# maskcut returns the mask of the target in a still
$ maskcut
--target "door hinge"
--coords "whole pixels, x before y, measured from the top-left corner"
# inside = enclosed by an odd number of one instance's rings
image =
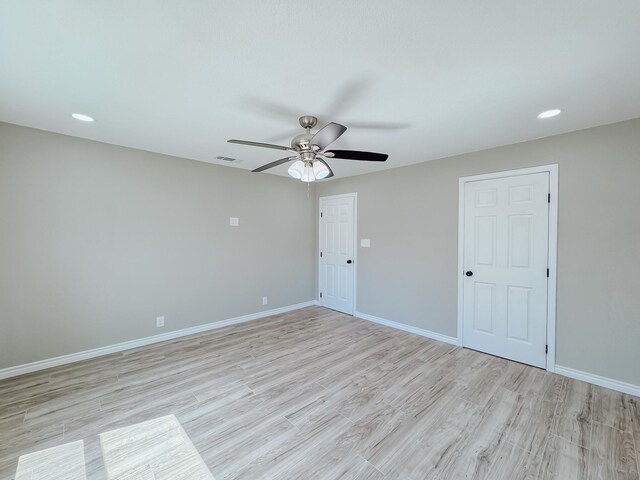
[[[320,252],[320,257],[324,256],[323,255],[323,252]]]
[[[321,299],[323,296],[322,292],[321,291],[319,295]]]
[[[323,216],[323,212],[321,212],[321,219]]]
[[[550,271],[548,267],[547,269],[547,277],[548,279],[550,275]]]
[[[548,345],[545,345],[545,354],[548,354]]]
[[[551,195],[552,194],[548,193],[548,203],[550,203],[551,199]]]

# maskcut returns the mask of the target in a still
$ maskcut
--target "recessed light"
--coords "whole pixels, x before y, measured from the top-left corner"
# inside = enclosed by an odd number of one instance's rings
[[[74,113],[71,115],[74,119],[86,122],[94,122],[94,118],[91,117],[87,115],[79,113]]]
[[[552,109],[540,113],[538,116],[539,119],[545,119],[554,117],[562,113],[562,109]]]

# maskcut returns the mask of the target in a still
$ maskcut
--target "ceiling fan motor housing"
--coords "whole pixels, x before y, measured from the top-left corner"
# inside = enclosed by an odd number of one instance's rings
[[[314,135],[310,133],[304,133],[296,136],[292,139],[291,146],[294,150],[298,152],[307,150],[311,150],[311,146],[309,142]]]

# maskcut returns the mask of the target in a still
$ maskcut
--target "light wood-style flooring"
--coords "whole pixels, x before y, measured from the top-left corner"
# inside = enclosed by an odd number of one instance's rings
[[[88,478],[105,479],[98,434],[166,415],[175,415],[216,479],[493,479],[638,479],[640,436],[640,399],[549,373],[542,370],[399,331],[315,306],[289,313],[86,361],[0,382],[0,479],[13,479],[19,455],[83,439]]]

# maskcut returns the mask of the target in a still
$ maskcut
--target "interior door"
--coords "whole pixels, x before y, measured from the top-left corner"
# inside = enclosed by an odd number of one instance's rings
[[[546,347],[549,215],[549,172],[545,172],[464,183],[464,238],[463,325],[463,346],[543,368],[546,367]]]
[[[320,198],[320,234],[319,283],[320,287],[319,300],[320,305],[352,315],[354,311],[354,250],[355,228],[354,220],[355,214],[355,199],[353,195],[324,198]]]

